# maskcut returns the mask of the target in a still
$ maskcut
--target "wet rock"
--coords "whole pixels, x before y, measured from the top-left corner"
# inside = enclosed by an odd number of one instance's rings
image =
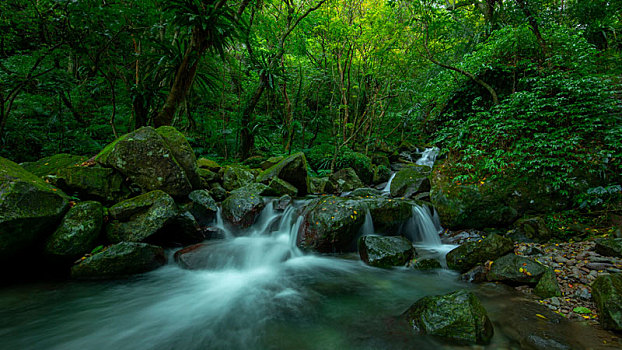
[[[47,236],[53,232],[57,224],[69,208],[69,201],[67,196],[61,191],[46,183],[39,177],[26,171],[22,167],[7,159],[0,157],[0,261],[21,254],[36,244],[43,241]]]
[[[174,253],[174,261],[181,267],[185,269],[195,269],[198,265],[202,265],[203,261],[205,257],[202,251],[208,245],[204,243],[200,243],[198,244],[192,245],[179,250]]]
[[[55,176],[51,178],[53,183],[67,193],[76,194],[79,198],[84,199],[100,201],[106,203],[115,203],[124,199],[130,195],[130,190],[126,185],[122,175],[113,169],[100,167],[83,167],[75,166],[58,170]]]
[[[223,183],[222,187],[229,191],[235,190],[250,184],[254,182],[255,178],[251,171],[241,166],[234,165],[232,166],[227,166],[224,171],[223,179]]]
[[[600,322],[603,328],[610,330],[622,331],[622,274],[613,274],[611,275],[604,275],[597,278],[592,285],[592,295],[599,311],[600,318]]]
[[[410,165],[399,170],[391,183],[390,194],[394,197],[402,197],[409,198],[417,193],[430,191],[430,182],[428,176],[431,170],[429,167],[421,165]]]
[[[358,188],[364,187],[363,183],[359,178],[355,171],[351,168],[344,168],[332,174],[329,178],[329,182],[326,184],[325,189],[327,193],[340,193],[352,191]]]
[[[307,161],[304,153],[301,152],[291,155],[269,168],[265,170],[258,176],[257,181],[263,183],[269,183],[276,177],[281,179],[294,186],[298,191],[298,195],[303,196],[309,193],[309,177],[307,171]]]
[[[204,241],[207,237],[205,233],[193,215],[188,210],[180,213],[170,220],[165,228],[165,232],[164,237],[159,237],[153,242],[171,246],[181,246],[189,244],[192,244]]]
[[[70,209],[64,217],[60,225],[47,241],[45,247],[45,254],[63,259],[75,259],[91,251],[95,244],[101,232],[103,223],[104,209],[102,205],[98,202],[91,201],[78,203]]]
[[[27,171],[39,177],[43,177],[49,175],[56,175],[57,171],[61,169],[77,166],[86,161],[88,157],[68,154],[57,154],[52,156],[43,158],[37,161],[22,163],[21,166]]]
[[[275,195],[280,196],[285,195],[296,196],[298,192],[297,188],[285,181],[279,178],[273,178],[269,185],[270,189],[274,192]]]
[[[109,212],[111,220],[106,229],[106,237],[112,242],[119,242],[123,241],[134,242],[140,242],[153,238],[168,223],[178,214],[176,206],[172,197],[162,191],[154,191],[123,201],[109,208]]]
[[[301,248],[325,253],[340,252],[347,251],[349,247],[358,233],[360,228],[364,224],[365,210],[366,206],[360,200],[331,196],[314,199],[304,209],[303,216],[304,218],[299,230],[297,238],[297,245]]]
[[[600,239],[596,241],[595,250],[598,254],[606,256],[622,258],[622,238],[610,238],[606,239]]]
[[[189,211],[196,220],[200,226],[206,226],[211,224],[215,220],[218,209],[218,207],[215,201],[209,194],[206,190],[198,190],[191,192],[188,196],[190,202],[186,205],[185,209]]]
[[[351,197],[377,197],[382,196],[382,191],[372,188],[358,188],[353,191],[348,195]]]
[[[536,295],[542,298],[561,297],[563,296],[558,282],[554,271],[550,269],[546,269],[545,273],[541,277],[533,291]]]
[[[131,133],[122,136],[104,148],[96,157],[96,162],[106,167],[114,168],[126,177],[133,183],[141,187],[144,192],[156,190],[161,190],[173,196],[184,196],[190,193],[195,185],[200,186],[193,151],[183,136],[171,127],[167,127],[162,134],[151,127],[143,127]]]
[[[438,269],[442,268],[442,267],[439,261],[435,259],[415,259],[412,263],[412,268],[416,270],[424,271]]]
[[[220,184],[216,183],[214,184],[213,184],[209,192],[209,193],[216,201],[220,202],[224,200],[228,195],[228,193]]]
[[[399,236],[364,236],[359,239],[358,246],[359,254],[362,261],[371,266],[386,268],[394,266],[404,266],[414,255],[414,249],[411,242],[406,238]]]
[[[401,225],[411,218],[413,214],[413,203],[405,200],[388,199],[383,197],[378,197],[376,198],[365,198],[361,203],[370,211],[370,215],[372,216],[375,229],[379,232],[389,232],[394,231]]]
[[[71,276],[75,279],[113,279],[150,271],[164,265],[166,259],[162,248],[144,243],[128,242],[123,242],[109,247],[105,250],[83,260],[71,268]]]
[[[513,284],[521,284],[536,285],[547,269],[541,264],[533,260],[523,257],[515,255],[512,253],[496,259],[492,265],[487,277],[489,281],[498,281]]]
[[[471,283],[479,283],[486,282],[487,280],[487,272],[488,272],[484,265],[478,265],[463,273],[461,275],[461,280]]]
[[[262,194],[270,188],[266,185],[257,183],[243,187],[232,192],[230,196],[225,199],[222,203],[222,212],[223,218],[235,226],[246,228],[251,226],[255,220],[256,217],[261,211],[265,207],[265,203]]]
[[[218,174],[211,171],[207,169],[202,168],[198,168],[197,172],[200,178],[201,184],[200,188],[209,188],[209,186],[212,182],[219,181],[221,180]]]
[[[485,310],[476,296],[465,289],[448,294],[439,296],[427,296],[414,303],[403,315],[409,323],[415,333],[433,335],[454,342],[462,344],[488,344],[492,338],[494,330]]]
[[[514,245],[511,239],[494,234],[492,234],[481,240],[468,242],[454,249],[447,254],[447,264],[450,269],[456,270],[461,272],[465,272],[477,265],[485,262],[489,260],[494,260],[514,250]]]
[[[289,206],[293,203],[293,201],[292,197],[288,195],[284,195],[279,198],[275,201],[274,207],[276,210],[280,210],[283,211]]]

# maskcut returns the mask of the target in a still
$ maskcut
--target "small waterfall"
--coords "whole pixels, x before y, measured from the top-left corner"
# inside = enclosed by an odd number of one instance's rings
[[[428,209],[418,205],[413,205],[412,210],[412,215],[410,219],[406,224],[405,229],[406,233],[410,236],[411,240],[415,243],[428,246],[438,246],[442,245],[439,235],[439,231],[433,221],[432,215]]]
[[[382,191],[384,193],[390,193],[390,190],[391,184],[393,180],[397,173],[398,172],[394,172],[389,179],[385,187]]]
[[[223,218],[222,217],[222,210],[219,206],[217,211],[216,218],[216,223],[215,227],[223,232],[223,236],[226,238],[233,238],[234,236],[230,230],[224,222]]]
[[[367,208],[365,217],[364,222],[360,230],[360,236],[362,236],[371,235],[375,233],[372,216],[371,215],[369,209],[368,210]]]
[[[433,148],[426,148],[423,153],[421,157],[421,158],[416,161],[416,164],[428,166],[432,168],[436,160],[438,154],[440,150],[436,147],[431,147]]]

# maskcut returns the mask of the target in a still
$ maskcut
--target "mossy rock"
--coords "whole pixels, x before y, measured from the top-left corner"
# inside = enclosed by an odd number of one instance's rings
[[[69,199],[63,192],[46,183],[39,177],[27,171],[17,164],[7,159],[0,157],[0,260],[4,260],[20,254],[37,244],[44,241],[54,230],[57,224],[69,208]]]
[[[431,170],[429,167],[420,165],[409,165],[399,170],[396,174],[391,183],[390,192],[392,197],[402,197],[409,198],[417,193],[430,191],[430,182],[428,177]]]
[[[94,200],[109,203],[115,203],[129,197],[130,191],[124,182],[123,176],[112,168],[92,167],[69,167],[67,168],[59,169],[53,179],[54,184],[68,193],[73,194],[77,194],[80,199],[87,200]]]
[[[404,237],[398,236],[364,236],[359,239],[358,246],[359,254],[362,261],[371,266],[385,268],[396,266],[404,266],[414,256],[415,252],[411,242]]]
[[[72,267],[71,272],[72,279],[111,279],[120,278],[153,270],[165,264],[166,260],[163,248],[144,243],[128,242],[124,242],[111,246],[101,252],[89,257]]]
[[[46,157],[34,162],[30,162],[22,163],[21,165],[25,170],[34,174],[40,177],[43,177],[49,175],[55,175],[58,170],[79,165],[87,160],[88,158],[84,156],[73,155],[69,154],[57,154],[52,156]]]
[[[297,245],[304,249],[325,253],[341,252],[351,250],[350,248],[355,238],[364,222],[366,205],[361,201],[353,199],[331,196],[328,196],[312,200],[304,209],[303,214],[304,218],[299,230],[297,238]]]
[[[322,194],[326,193],[326,186],[329,182],[329,181],[328,177],[320,177],[322,178],[312,177],[314,178],[310,178],[309,185],[310,183],[310,193],[315,194]]]
[[[545,272],[540,279],[534,289],[534,294],[542,298],[562,297],[563,295],[558,282],[556,276],[555,272],[551,269],[547,268]]]
[[[206,169],[212,172],[217,173],[221,170],[222,167],[215,161],[209,159],[203,158],[199,158],[197,161],[197,166],[201,169]]]
[[[545,242],[552,238],[551,232],[546,225],[545,220],[541,217],[537,216],[535,217],[523,218],[516,221],[513,225],[515,229],[518,236],[523,236],[528,239],[526,240],[540,242]]]
[[[598,276],[592,284],[592,296],[599,311],[599,320],[602,327],[609,330],[622,331],[622,276],[621,272],[616,274]]]
[[[273,191],[276,196],[288,195],[294,197],[297,195],[298,191],[296,187],[285,181],[279,178],[273,178],[269,185],[270,189]]]
[[[372,183],[375,184],[379,184],[388,182],[391,176],[391,170],[387,167],[383,165],[378,165],[380,166],[374,166],[373,171]]]
[[[535,286],[547,270],[545,266],[531,259],[516,255],[512,253],[495,260],[487,276],[489,281],[498,281],[513,285],[518,285],[525,284]]]
[[[492,234],[481,240],[468,242],[452,250],[446,256],[448,268],[464,273],[479,264],[490,260],[494,260],[511,252],[514,250],[514,245],[511,239],[496,234]]]
[[[353,168],[346,168],[338,171],[332,174],[329,178],[329,182],[326,184],[325,189],[327,193],[340,193],[352,191],[358,188],[364,187],[364,185]]]
[[[622,238],[605,238],[596,240],[595,251],[599,254],[605,256],[615,257],[622,258]]]
[[[194,151],[184,135],[175,128],[171,126],[163,126],[156,129],[156,132],[162,136],[175,159],[183,169],[192,187],[196,189],[201,186],[200,179],[198,172],[197,160]]]
[[[360,188],[356,189],[349,194],[349,197],[355,197],[366,198],[379,197],[383,195],[382,191],[376,189],[374,188],[367,187],[363,188]]]
[[[194,154],[188,145],[179,144],[181,136],[173,132],[167,127],[163,136],[151,127],[143,127],[131,133],[122,136],[104,148],[96,157],[96,161],[103,166],[114,168],[139,187],[145,192],[156,190],[161,190],[173,196],[187,196],[193,189],[193,184],[199,180],[194,161],[189,166],[189,160],[194,160]]]
[[[223,181],[223,188],[229,191],[235,190],[250,184],[255,181],[255,177],[250,170],[241,166],[233,165],[224,168]]]
[[[309,192],[309,178],[307,170],[308,166],[304,153],[300,152],[291,155],[287,157],[271,167],[265,170],[258,176],[257,181],[263,183],[267,184],[277,177],[287,182],[296,187],[300,196],[306,196]]]
[[[487,315],[486,311],[477,297],[472,292],[461,290],[444,295],[424,297],[413,304],[403,315],[416,334],[424,334],[436,336],[450,342],[461,344],[489,344],[494,332],[493,326]]]
[[[264,161],[260,164],[260,168],[263,170],[266,170],[276,165],[284,159],[286,157],[281,156],[277,156],[275,157],[271,157]]]
[[[373,219],[374,226],[378,232],[382,231],[386,232],[394,230],[411,218],[414,203],[405,200],[395,199],[388,199],[384,197],[377,197],[373,198],[366,198],[361,201],[369,211]]]
[[[139,242],[156,239],[155,235],[164,228],[167,223],[177,216],[177,207],[172,197],[162,191],[153,191],[124,201],[123,201],[109,208],[109,212],[111,220],[106,228],[106,236],[110,242],[120,242],[122,241]]]
[[[91,251],[100,235],[103,225],[104,209],[100,202],[88,201],[79,203],[71,208],[64,217],[60,225],[52,235],[48,239],[45,246],[45,252],[47,255],[63,259],[75,259]]]
[[[219,183],[215,183],[211,185],[209,192],[209,193],[211,197],[218,202],[220,202],[224,200],[229,194],[229,192],[222,187]]]
[[[232,192],[230,196],[225,199],[222,203],[222,211],[223,219],[238,227],[245,228],[250,227],[254,222],[257,216],[265,206],[265,202],[262,195],[271,189],[266,185],[257,183],[243,187]]]

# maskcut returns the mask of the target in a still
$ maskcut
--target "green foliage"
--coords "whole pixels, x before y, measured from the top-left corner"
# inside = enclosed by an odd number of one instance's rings
[[[618,208],[622,200],[622,186],[618,185],[612,185],[607,187],[597,186],[599,187],[590,188],[584,193],[579,194],[577,197],[577,203],[580,209],[596,210],[599,209],[611,209]]]

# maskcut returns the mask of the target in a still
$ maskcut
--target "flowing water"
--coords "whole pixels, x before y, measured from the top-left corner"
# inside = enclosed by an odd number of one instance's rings
[[[422,154],[421,158],[416,161],[416,164],[430,166],[428,167],[432,168],[435,162],[440,149],[436,147],[432,147],[430,148],[426,148]]]
[[[225,234],[225,239],[205,242],[213,249],[207,264],[198,270],[183,270],[169,258],[169,264],[152,272],[124,280],[100,282],[69,282],[43,283],[10,287],[0,290],[0,349],[112,349],[117,350],[134,349],[427,349],[454,348],[429,337],[413,335],[407,325],[399,317],[413,302],[426,295],[447,293],[461,288],[470,288],[481,294],[497,296],[502,301],[509,292],[496,289],[491,293],[479,287],[461,283],[455,273],[445,270],[423,273],[404,268],[380,269],[365,266],[355,255],[325,256],[301,252],[295,245],[295,236],[301,221],[296,204],[279,213],[269,204],[254,225],[246,231],[233,230],[218,222]],[[501,301],[484,300],[496,327],[496,334],[489,348],[517,348],[504,329],[503,322],[517,302],[506,305]],[[411,238],[422,245],[439,246],[439,241],[425,230],[437,230],[426,208],[414,207]],[[361,233],[373,233],[373,223],[370,216]],[[510,322],[509,328],[515,327],[520,320]]]

